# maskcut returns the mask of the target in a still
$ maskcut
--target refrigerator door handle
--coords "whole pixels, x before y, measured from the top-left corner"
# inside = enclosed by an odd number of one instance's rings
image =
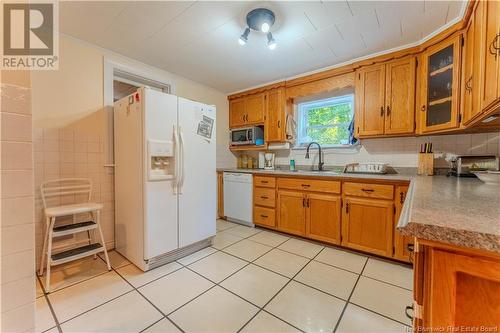
[[[177,195],[179,182],[179,174],[178,176],[179,170],[179,165],[178,167],[179,161],[179,148],[180,150],[178,135],[177,129],[176,125],[173,125],[173,129],[174,147],[174,160],[175,158],[174,165],[174,178],[172,182],[172,187],[174,196],[175,195]]]
[[[178,187],[179,194],[182,194],[182,190],[185,178],[184,165],[184,138],[180,127],[179,126],[178,135],[179,133],[180,149],[180,153],[179,174],[179,189]]]

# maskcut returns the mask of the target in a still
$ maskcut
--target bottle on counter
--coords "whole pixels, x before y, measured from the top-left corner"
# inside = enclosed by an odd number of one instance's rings
[[[291,171],[295,171],[296,169],[295,161],[294,159],[290,159],[290,166],[289,170]]]
[[[242,155],[242,164],[241,168],[246,169],[248,168],[248,156],[246,155]]]
[[[252,157],[248,157],[247,160],[247,168],[249,169],[253,169],[253,159]]]
[[[242,156],[240,155],[238,155],[237,160],[237,168],[240,169],[242,168]]]

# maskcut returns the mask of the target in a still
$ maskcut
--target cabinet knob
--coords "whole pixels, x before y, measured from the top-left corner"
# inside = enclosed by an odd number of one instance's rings
[[[387,106],[387,116],[390,116],[391,111],[390,106]]]
[[[384,108],[385,107],[381,106],[380,111],[380,116],[384,116]]]
[[[424,105],[422,105],[421,110],[423,112],[427,111],[426,110],[426,106]]]

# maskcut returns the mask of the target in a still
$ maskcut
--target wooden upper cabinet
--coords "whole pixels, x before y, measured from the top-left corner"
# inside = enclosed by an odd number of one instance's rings
[[[373,199],[357,198],[348,197],[344,199],[344,205],[342,221],[342,245],[352,248],[372,253],[383,256],[391,257],[393,250],[393,225],[394,205],[393,201]]]
[[[500,41],[500,3],[497,1],[480,1],[476,10],[482,10],[482,25],[484,28],[484,33],[482,36],[482,45],[481,68],[480,72],[482,76],[480,92],[481,100],[481,109],[487,108],[500,97],[499,89],[500,89]]]
[[[236,99],[230,100],[229,107],[229,122],[230,128],[237,127],[260,124],[264,124],[264,118],[266,106],[266,93],[260,93],[241,97]]]
[[[356,109],[356,127],[356,131],[359,136],[371,136],[384,134],[384,118],[385,110],[384,106],[385,100],[385,65],[375,65],[358,70],[355,90],[357,103]]]
[[[245,113],[245,102],[244,98],[239,98],[237,99],[231,100],[229,104],[229,116],[230,128],[237,127],[245,125],[246,114]]]
[[[385,115],[385,134],[400,134],[413,133],[415,125],[415,91],[416,85],[415,81],[416,73],[416,61],[414,57],[406,59],[390,62],[386,66],[386,72]]]
[[[457,35],[431,47],[421,54],[420,85],[420,97],[417,112],[420,112],[420,132],[432,132],[452,129],[458,127],[459,123],[459,101],[460,79],[461,49],[462,35]]]
[[[340,196],[321,194],[312,193],[307,195],[306,202],[306,237],[335,244],[340,244],[341,203],[341,199]]]
[[[265,138],[266,142],[281,142],[286,141],[286,133],[285,129],[286,115],[286,111],[285,88],[276,88],[271,90],[267,94],[266,106],[265,127]]]
[[[262,124],[264,121],[264,117],[266,105],[266,93],[258,93],[260,94],[250,95],[245,98],[245,104],[246,124],[252,125],[253,124]]]
[[[356,133],[359,137],[404,134],[410,134],[414,132],[415,124],[416,61],[414,57],[407,58],[362,68],[357,71],[356,90]]]
[[[306,231],[305,220],[305,204],[306,200],[305,195],[301,192],[282,190],[278,190],[278,205],[277,203],[278,210],[277,215],[278,219],[277,224],[279,230],[290,233],[302,236],[305,236]]]
[[[466,124],[476,116],[481,110],[477,102],[478,100],[477,95],[479,91],[477,88],[477,78],[479,78],[479,70],[474,67],[479,67],[480,57],[479,51],[481,46],[477,45],[481,35],[480,26],[476,26],[476,22],[481,21],[478,14],[480,14],[477,10],[471,17],[470,21],[466,29],[464,36],[464,40],[462,68],[462,95],[461,109],[462,117],[462,124]]]

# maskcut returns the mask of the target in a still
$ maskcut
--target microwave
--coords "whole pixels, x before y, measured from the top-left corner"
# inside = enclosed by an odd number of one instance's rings
[[[233,129],[230,130],[230,145],[256,145],[258,139],[263,141],[264,137],[264,133],[263,128],[256,126],[252,126],[254,127],[249,127]]]

